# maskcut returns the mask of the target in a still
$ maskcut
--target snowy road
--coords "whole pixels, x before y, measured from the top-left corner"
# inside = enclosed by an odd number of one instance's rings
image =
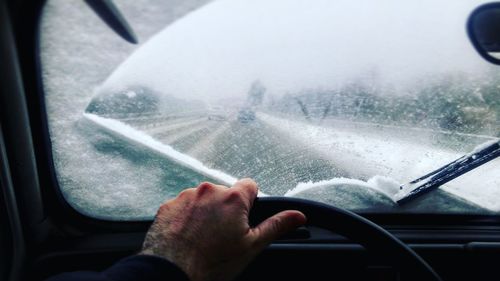
[[[272,195],[281,195],[301,182],[316,181],[342,176],[352,176],[346,171],[341,169],[334,162],[317,152],[312,148],[290,140],[285,134],[278,133],[273,126],[268,125],[258,119],[244,124],[234,116],[228,116],[226,120],[211,120],[206,116],[192,116],[173,119],[151,126],[147,121],[137,122],[128,119],[128,124],[154,138],[162,143],[170,145],[176,150],[189,155],[211,168],[219,170],[238,178],[251,177],[258,181],[265,192]]]
[[[492,138],[484,136],[462,135],[463,152],[457,152],[445,144],[453,138],[457,137],[438,131],[415,129],[402,129],[401,127],[383,126],[356,122],[338,121],[322,126],[314,125],[303,122],[290,121],[265,114],[260,114],[260,119],[267,124],[273,126],[279,131],[304,144],[310,143],[313,135],[315,150],[350,171],[355,171],[354,178],[366,179],[379,175],[392,178],[399,183],[406,183],[438,168],[456,159],[470,151],[473,147]],[[453,195],[485,208],[496,211],[500,210],[500,205],[498,201],[491,199],[500,197],[500,184],[497,174],[500,169],[500,159],[496,159],[442,186],[439,191],[427,200],[438,200],[433,203],[428,202],[431,207],[437,204],[450,204],[445,197]],[[477,186],[480,178],[481,186]]]
[[[375,209],[379,211],[384,209],[424,211],[429,208],[449,211],[454,210],[471,212],[484,211],[477,204],[495,211],[498,206],[486,201],[480,196],[471,196],[474,200],[464,200],[469,194],[452,182],[446,187],[403,207],[396,206],[386,194],[395,193],[394,180],[375,183],[378,175],[389,177],[400,183],[406,182],[458,157],[459,153],[431,147],[429,136],[421,133],[422,140],[414,142],[411,135],[406,135],[393,128],[371,128],[365,124],[362,131],[352,124],[328,122],[320,126],[305,122],[293,121],[258,112],[256,120],[242,123],[236,116],[231,115],[222,120],[212,120],[203,114],[173,118],[165,118],[155,122],[150,122],[146,119],[127,119],[121,121],[147,136],[197,160],[210,169],[222,172],[235,178],[252,177],[259,183],[263,192],[272,195],[290,195],[314,199],[344,207],[362,210]],[[380,134],[380,130],[385,130],[384,134]],[[497,161],[494,167],[499,167]]]

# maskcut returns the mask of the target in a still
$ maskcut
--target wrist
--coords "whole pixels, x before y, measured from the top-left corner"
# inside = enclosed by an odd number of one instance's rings
[[[197,266],[180,257],[175,257],[166,255],[163,251],[156,250],[153,248],[147,248],[142,250],[136,255],[143,256],[151,256],[155,257],[160,258],[174,265],[188,276],[189,280],[194,281],[206,281],[204,270]]]
[[[149,255],[137,254],[139,255],[130,256],[123,259],[116,263],[105,271],[103,273],[111,280],[138,281],[139,280],[171,280],[186,281],[190,280],[188,275],[179,267],[175,264],[161,257]]]

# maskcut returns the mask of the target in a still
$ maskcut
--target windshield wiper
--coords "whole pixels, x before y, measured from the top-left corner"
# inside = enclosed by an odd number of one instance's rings
[[[133,44],[137,44],[138,40],[133,30],[125,18],[120,11],[112,1],[113,0],[84,0],[94,11],[107,25],[124,39],[129,42]]]
[[[396,202],[399,204],[403,204],[415,198],[435,189],[444,184],[494,159],[500,155],[500,140],[495,140],[493,141],[489,141],[478,146],[471,152],[444,166],[419,178],[408,183],[400,186],[400,190],[396,195]]]

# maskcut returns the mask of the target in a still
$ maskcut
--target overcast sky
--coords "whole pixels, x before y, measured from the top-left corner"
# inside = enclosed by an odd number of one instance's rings
[[[120,89],[129,85],[145,85],[175,96],[208,101],[233,96],[245,96],[252,82],[258,79],[267,87],[269,93],[277,96],[310,88],[336,88],[348,81],[364,76],[373,77],[385,84],[400,87],[424,78],[457,71],[470,75],[477,75],[488,66],[474,51],[466,36],[465,25],[468,14],[483,1],[431,0],[406,1],[396,0],[362,1],[298,0],[219,0],[202,7],[167,27],[143,45],[116,70],[105,83],[102,89]]]

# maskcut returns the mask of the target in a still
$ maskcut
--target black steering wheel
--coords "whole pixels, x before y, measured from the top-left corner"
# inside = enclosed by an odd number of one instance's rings
[[[314,201],[302,199],[285,197],[259,197],[255,201],[250,214],[250,224],[256,224],[278,212],[286,210],[298,210],[304,213],[307,217],[307,225],[317,226],[334,232],[344,236],[352,241],[360,244],[368,250],[385,256],[404,272],[408,273],[415,280],[438,281],[442,280],[434,270],[417,254],[410,248],[397,238],[376,224],[350,211]]]

